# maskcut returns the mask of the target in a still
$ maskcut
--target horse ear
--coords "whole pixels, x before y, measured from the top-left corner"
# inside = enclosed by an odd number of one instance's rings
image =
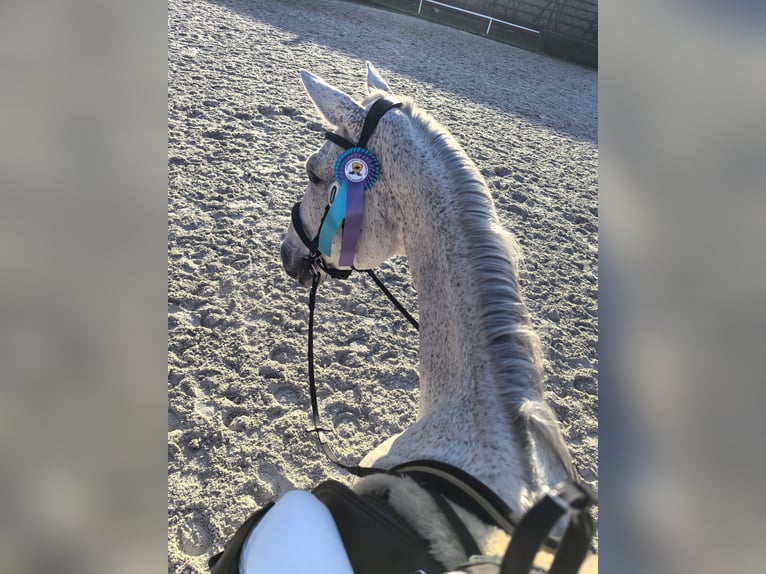
[[[364,109],[349,96],[328,84],[322,79],[305,70],[301,70],[301,78],[309,96],[322,116],[333,126],[338,126],[356,116],[364,113]]]
[[[367,68],[367,87],[368,93],[374,90],[381,90],[390,94],[391,90],[374,66],[368,61],[366,62]]]

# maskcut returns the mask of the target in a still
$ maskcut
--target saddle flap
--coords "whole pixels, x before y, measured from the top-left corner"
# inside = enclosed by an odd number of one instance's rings
[[[400,517],[384,498],[373,495],[359,495],[344,485],[334,480],[328,480],[317,486],[312,493],[324,503],[330,511],[336,523],[355,574],[410,574],[419,570],[428,573],[443,572],[447,569],[428,552],[428,542],[421,538],[404,519]]]

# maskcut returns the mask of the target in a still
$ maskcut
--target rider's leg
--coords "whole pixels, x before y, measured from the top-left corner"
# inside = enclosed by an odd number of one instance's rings
[[[239,566],[240,574],[252,574],[288,572],[297,574],[310,573],[354,574],[334,521],[328,509],[312,493],[296,490],[285,493],[266,514],[248,536],[241,553]]]

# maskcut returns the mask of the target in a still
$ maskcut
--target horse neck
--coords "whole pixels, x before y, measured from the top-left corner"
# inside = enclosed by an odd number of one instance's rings
[[[503,339],[503,352],[517,358],[513,388],[504,389],[519,395],[535,395],[539,393],[541,372],[537,346],[526,309],[519,296],[516,272],[508,239],[498,228],[488,194],[483,197],[455,199],[463,190],[428,184],[428,199],[414,203],[409,216],[415,221],[407,223],[404,241],[408,259],[417,291],[420,317],[421,408],[422,415],[448,397],[474,398],[478,389],[468,383],[480,376],[500,384],[505,369],[491,353],[498,338]],[[485,208],[488,218],[466,212],[464,203],[473,203]],[[469,192],[483,196],[487,191],[482,189]]]
[[[430,417],[435,412],[452,413],[463,418],[474,416],[477,432],[505,429],[525,456],[518,457],[528,465],[526,474],[530,484],[545,485],[572,475],[571,462],[553,413],[543,400],[542,383],[542,362],[538,338],[532,327],[528,311],[521,299],[517,282],[515,241],[499,226],[490,194],[478,170],[449,135],[445,133],[436,139],[445,147],[429,146],[423,154],[410,156],[426,158],[417,172],[422,176],[416,185],[402,183],[404,211],[404,245],[417,292],[420,326],[420,394],[418,418]]]

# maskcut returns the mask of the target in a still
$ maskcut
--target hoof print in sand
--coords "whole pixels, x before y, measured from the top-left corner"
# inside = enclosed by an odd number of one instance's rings
[[[181,550],[186,554],[192,556],[199,556],[207,552],[211,544],[211,537],[205,525],[200,520],[196,520],[192,518],[187,518],[181,525],[178,530],[178,544]]]
[[[292,364],[298,359],[294,348],[290,346],[282,344],[278,344],[272,348],[269,354],[269,359],[282,364]]]
[[[303,398],[302,391],[292,384],[284,383],[270,384],[269,391],[276,401],[284,405],[296,405],[301,403]]]
[[[271,463],[265,463],[258,468],[257,473],[260,480],[272,497],[294,489],[294,485],[284,477],[282,473]]]
[[[265,379],[282,379],[283,375],[282,370],[279,365],[275,365],[272,361],[268,361],[259,366],[258,372],[261,377]]]
[[[333,423],[336,434],[345,438],[348,438],[353,436],[359,432],[359,413],[355,413],[348,411],[342,411],[337,413],[333,417]]]
[[[248,411],[243,408],[233,408],[231,409],[227,409],[223,411],[222,416],[223,424],[229,429],[235,431],[246,431]]]

